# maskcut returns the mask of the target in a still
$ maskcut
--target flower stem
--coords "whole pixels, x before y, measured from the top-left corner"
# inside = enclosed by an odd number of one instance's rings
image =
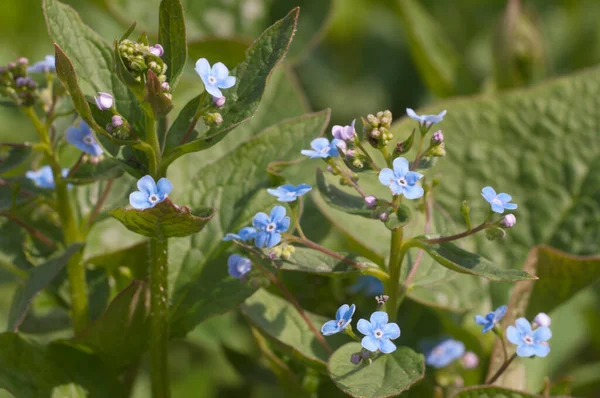
[[[56,152],[54,151],[49,137],[48,128],[40,119],[32,107],[25,107],[21,110],[30,118],[39,136],[41,142],[45,147],[45,157],[52,170],[55,186],[57,210],[62,226],[65,246],[82,241],[71,198],[69,194],[67,184],[62,177],[61,169]],[[85,265],[82,261],[82,255],[81,251],[72,256],[67,264],[67,274],[69,282],[72,311],[72,324],[76,333],[82,330],[87,326],[89,319],[89,311]]]
[[[395,322],[397,317],[397,312],[399,300],[399,284],[401,264],[406,251],[402,250],[403,240],[403,231],[402,227],[392,231],[391,240],[391,253],[388,267],[389,277],[387,289],[389,298],[386,304],[386,308],[391,322]]]
[[[302,229],[300,224],[300,220],[302,212],[303,206],[302,198],[298,198],[297,201],[289,202],[293,224],[298,233],[302,239],[307,239],[307,238]]]
[[[168,317],[169,313],[168,300],[168,241],[165,239],[151,239],[149,243],[150,273],[150,360],[150,369],[152,392],[152,398],[166,398],[170,397],[168,364],[168,348],[169,328]]]
[[[494,334],[498,337],[502,345],[504,356],[504,362],[508,361],[508,353],[505,339],[504,338],[502,329],[499,328],[496,324],[493,329],[492,328]]]
[[[388,167],[388,168],[392,169],[393,167],[393,161],[392,157],[387,148],[387,147],[383,146],[380,150],[385,160]]]
[[[469,236],[478,232],[486,228],[492,224],[485,222],[478,226],[462,233],[457,234],[449,236],[432,239],[428,239],[422,240],[426,243],[431,244],[435,244],[453,241]]]
[[[19,218],[15,215],[7,211],[0,211],[0,216],[5,217],[19,225],[26,230],[35,238],[46,245],[52,248],[56,246],[55,243],[41,232],[28,224]]]
[[[415,159],[411,168],[413,171],[418,167],[418,163],[420,160],[422,155],[421,151],[423,144],[425,136],[424,134],[421,134],[419,142],[417,149],[417,153],[416,154]]]
[[[155,178],[161,177],[157,175],[159,168],[159,163],[158,158],[161,153],[160,144],[158,138],[156,126],[156,122],[154,118],[150,113],[146,113],[146,133],[145,137],[146,141],[152,149],[153,157],[152,154],[148,160],[150,164],[149,167],[149,174]]]
[[[344,329],[344,333],[346,334],[358,342],[361,342],[361,339],[354,333],[351,325],[350,324]]]
[[[515,353],[509,358],[511,359],[506,360],[503,364],[498,370],[486,383],[487,384],[493,384],[502,374],[509,366],[516,357],[518,355]]]
[[[344,172],[341,167],[340,168],[332,158],[328,158],[326,161],[332,168],[332,169],[340,175],[344,180],[356,190],[363,199],[367,196],[364,192],[353,179]]]
[[[379,172],[380,170],[370,155],[359,140],[357,139],[355,142],[356,146],[361,150],[366,157],[371,167],[374,171]]]

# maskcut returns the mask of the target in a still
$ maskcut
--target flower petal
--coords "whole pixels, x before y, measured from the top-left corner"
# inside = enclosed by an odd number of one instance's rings
[[[408,186],[404,187],[403,194],[407,199],[416,199],[422,197],[424,194],[424,190],[421,186],[417,185],[411,185],[413,186]]]
[[[507,311],[507,307],[508,306],[504,305],[499,307],[494,311],[494,317],[496,321],[498,321],[502,319],[506,313]]]
[[[386,354],[390,354],[396,350],[396,348],[395,344],[390,341],[389,339],[383,338],[379,340],[379,349],[382,353]]]
[[[297,196],[301,196],[312,190],[312,186],[311,186],[307,184],[299,184],[295,189]]]
[[[236,77],[232,76],[228,76],[223,80],[218,83],[218,87],[223,89],[227,89],[233,87],[236,83],[237,80]]]
[[[490,202],[496,197],[496,193],[494,189],[492,187],[488,186],[482,189],[482,195],[486,200],[486,201]]]
[[[255,243],[256,247],[261,248],[262,248],[266,247],[268,239],[270,234],[266,232],[262,231],[258,232],[255,238]]]
[[[332,320],[328,321],[322,326],[321,331],[323,335],[327,336],[335,334],[339,332],[338,325],[337,327],[337,323],[335,320]]]
[[[405,178],[406,180],[409,185],[413,185],[419,180],[423,177],[423,174],[417,173],[419,172],[409,171],[410,172],[406,173]]]
[[[409,171],[409,162],[406,158],[400,157],[397,158],[393,160],[393,168],[396,178],[402,178],[406,176],[406,175]]]
[[[214,97],[220,98],[224,95],[222,93],[216,85],[209,84],[205,83],[205,89],[208,93]]]
[[[504,205],[512,200],[512,198],[509,194],[503,193],[501,193],[497,195],[497,197]]]
[[[328,139],[323,137],[321,137],[315,139],[311,141],[310,145],[313,149],[317,151],[321,151],[322,149],[327,148],[329,147],[330,143]]]
[[[269,234],[266,248],[271,248],[277,245],[281,240],[281,234],[277,232],[273,232]]]
[[[285,217],[285,218],[276,224],[276,231],[282,233],[280,232],[285,232],[289,229],[290,223],[291,222],[290,217]]]
[[[351,319],[354,313],[356,308],[354,304],[352,304],[349,308],[347,312],[344,315],[344,319],[348,321],[351,321]]]
[[[372,352],[376,352],[379,348],[378,340],[375,337],[371,336],[366,336],[362,339],[361,343],[362,347]]]
[[[504,213],[504,207],[500,204],[495,203],[491,203],[491,207],[492,211],[500,214]]]
[[[280,198],[281,197],[286,194],[282,193],[284,192],[281,192],[280,188],[275,189],[271,188],[268,188],[267,191],[270,195]]]
[[[382,330],[383,332],[383,338],[390,339],[396,339],[400,336],[401,332],[399,326],[395,323],[389,323],[384,326]]]
[[[212,72],[213,76],[215,76],[218,82],[220,82],[227,78],[228,74],[229,76],[229,71],[227,67],[222,63],[218,62],[214,64],[212,68]]]
[[[516,320],[516,326],[519,330],[522,335],[531,335],[532,333],[532,328],[530,322],[525,318],[521,317]]]
[[[253,219],[252,224],[256,229],[265,229],[267,225],[270,221],[269,222],[269,217],[264,212],[260,212],[255,215]]]
[[[475,322],[480,325],[486,325],[487,323],[486,319],[480,315],[476,315],[475,318]]]
[[[157,186],[157,188],[159,196],[164,197],[165,197],[170,194],[173,188],[171,182],[166,178],[162,178],[158,181]]]
[[[339,320],[344,318],[344,314],[349,310],[349,306],[346,304],[341,305],[336,312],[336,320]]]
[[[510,210],[514,210],[518,208],[518,205],[513,203],[508,203],[504,204],[504,209]]]
[[[222,239],[222,241],[228,241],[237,240],[241,240],[241,238],[239,235],[232,233],[227,233]]]
[[[342,136],[344,127],[339,125],[334,125],[332,129],[332,136],[338,139],[342,139]]]
[[[154,180],[150,175],[146,175],[138,180],[137,184],[138,190],[148,195],[157,194],[157,188],[156,184]]]
[[[388,314],[385,312],[381,311],[377,311],[371,314],[370,321],[374,328],[381,328],[386,324],[388,323]]]
[[[516,352],[518,356],[523,357],[530,357],[534,355],[535,355],[535,349],[533,345],[523,344],[518,344],[517,350]]]
[[[360,319],[357,324],[357,328],[359,332],[367,336],[373,334],[373,328],[372,324],[368,321],[364,319]]]
[[[255,236],[257,232],[255,228],[249,227],[243,227],[238,233],[240,239],[245,240],[253,239]]]
[[[394,171],[388,168],[383,168],[380,172],[378,177],[380,182],[384,185],[389,186],[395,179]]]
[[[202,58],[197,60],[195,67],[196,72],[201,78],[204,82],[206,80],[210,72],[210,65],[207,59],[206,58]]]
[[[301,154],[310,157],[312,160],[312,158],[323,157],[321,153],[318,152],[313,150],[301,150]]]
[[[506,332],[506,336],[509,341],[513,344],[520,344],[522,341],[522,336],[518,329],[512,325],[507,327]]]
[[[281,221],[285,216],[286,215],[286,211],[285,207],[281,206],[274,206],[270,213],[270,222],[274,222],[277,223]]]
[[[550,346],[547,344],[537,344],[533,345],[534,355],[538,356],[539,357],[545,357],[549,354],[550,350]]]
[[[146,209],[152,207],[148,200],[148,195],[144,193],[139,191],[135,191],[130,194],[129,199],[130,203],[133,208],[141,210]]]
[[[533,331],[533,336],[535,341],[547,341],[552,337],[552,333],[550,329],[547,327],[540,327]]]
[[[417,114],[416,113],[413,109],[409,108],[406,108],[406,112],[408,116],[414,120],[421,122],[422,121],[422,117]]]

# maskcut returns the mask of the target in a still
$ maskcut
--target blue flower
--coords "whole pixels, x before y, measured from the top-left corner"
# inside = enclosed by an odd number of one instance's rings
[[[36,63],[28,67],[27,70],[28,73],[46,73],[55,71],[55,56],[51,55],[47,55],[43,61],[36,62]]]
[[[447,366],[454,361],[462,357],[465,352],[465,347],[463,343],[459,341],[451,339],[445,339],[440,342],[427,349],[425,353],[425,363],[428,365],[439,369]]]
[[[508,326],[506,335],[508,340],[512,343],[517,345],[517,355],[521,357],[532,357],[530,356],[546,357],[550,351],[550,347],[547,342],[552,336],[551,330],[547,327],[543,326],[533,330],[531,324],[524,318],[520,318],[516,320],[516,326]]]
[[[290,202],[295,201],[299,197],[309,192],[313,188],[307,184],[300,184],[295,187],[291,184],[286,184],[274,189],[267,189],[268,193],[278,198],[278,201],[283,202]]]
[[[35,185],[41,188],[48,189],[55,189],[55,183],[51,167],[48,165],[42,167],[36,171],[27,171],[25,175],[28,179],[32,180]],[[69,174],[69,169],[66,168],[61,171],[63,178]]]
[[[339,155],[337,144],[342,141],[335,138],[330,142],[327,138],[320,137],[313,140],[310,145],[314,150],[302,150],[300,154],[307,156],[311,158],[319,158],[338,157]]]
[[[254,239],[257,233],[256,229],[251,227],[243,227],[237,234],[231,233],[227,233],[224,238],[223,236],[223,241],[233,241],[231,240],[247,241],[253,239]]]
[[[396,350],[396,346],[390,341],[397,338],[400,336],[400,327],[395,323],[388,323],[388,317],[387,313],[380,311],[375,311],[370,318],[370,322],[364,319],[358,320],[357,329],[366,336],[361,341],[362,347],[372,352],[379,350],[383,353],[388,354],[393,352]]]
[[[71,144],[75,146],[79,149],[93,156],[99,156],[103,154],[103,150],[96,140],[92,132],[87,124],[83,121],[81,121],[78,127],[72,126],[67,129],[66,136],[66,140]]]
[[[236,254],[231,254],[228,259],[228,273],[233,277],[239,279],[243,278],[246,274],[250,272],[252,268],[252,262],[247,258],[243,257]]]
[[[355,120],[353,120],[351,124],[346,126],[334,125],[332,129],[332,134],[334,138],[344,141],[352,141],[355,137]]]
[[[332,320],[328,321],[322,326],[321,331],[323,335],[327,336],[332,335],[338,333],[342,331],[351,323],[353,315],[355,311],[355,305],[348,306],[347,304],[343,304],[343,305],[339,307],[336,313],[336,320]]]
[[[504,213],[504,210],[514,210],[518,208],[517,204],[511,203],[507,203],[513,200],[511,196],[505,193],[496,194],[495,190],[491,187],[487,186],[482,189],[482,195],[485,199],[485,200],[491,204],[492,211],[500,214]]]
[[[496,324],[498,322],[502,319],[505,314],[508,306],[504,305],[489,313],[483,317],[479,315],[475,315],[475,320],[477,324],[484,326],[482,330],[483,333],[486,333],[493,328]]]
[[[406,111],[408,116],[414,120],[419,122],[420,125],[424,125],[428,127],[434,124],[440,123],[445,115],[447,110],[443,110],[443,111],[436,115],[418,115],[412,108],[407,108]]]
[[[172,191],[172,184],[167,178],[161,178],[156,184],[152,176],[147,175],[138,180],[137,185],[139,191],[132,192],[129,197],[130,203],[133,208],[142,210],[154,207],[157,204],[165,200],[170,192]]]
[[[380,280],[373,276],[369,275],[361,275],[354,284],[349,287],[348,290],[351,293],[355,293],[362,292],[365,296],[372,297],[384,294],[384,288],[383,284]]]
[[[262,212],[256,214],[253,219],[253,225],[258,231],[254,241],[257,247],[262,248],[266,247],[269,248],[273,247],[281,241],[281,233],[287,231],[290,225],[290,218],[286,216],[286,209],[281,206],[275,206],[271,211],[270,216],[268,216]]]
[[[224,97],[220,89],[227,89],[233,87],[236,82],[236,77],[232,76],[229,76],[229,70],[223,63],[219,62],[215,64],[211,67],[207,59],[201,58],[196,63],[195,71],[200,76],[204,84],[206,91],[214,97]]]
[[[409,163],[407,159],[400,157],[393,160],[393,170],[386,168],[382,169],[379,175],[379,181],[384,185],[388,186],[391,190],[393,195],[403,195],[408,199],[417,199],[424,195],[424,189],[415,183],[424,176],[423,175],[413,171],[409,171]]]

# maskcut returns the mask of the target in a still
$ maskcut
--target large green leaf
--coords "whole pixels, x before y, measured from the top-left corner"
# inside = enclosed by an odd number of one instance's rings
[[[80,347],[84,346],[103,360],[106,365],[113,369],[119,370],[136,361],[145,350],[147,346],[147,333],[149,325],[149,318],[150,292],[147,283],[140,281],[134,281],[130,286],[119,293],[110,304],[103,315],[82,332],[70,340],[70,344]]]
[[[118,380],[116,371],[107,367],[95,356],[60,342],[53,343],[43,346],[18,334],[12,333],[2,333],[0,337],[0,388],[4,388],[16,397],[41,398],[54,397],[53,392],[59,390],[64,389],[66,385],[73,384],[77,390],[85,390],[90,397],[106,397],[123,398],[127,396],[125,387]]]
[[[31,152],[32,149],[29,145],[25,144],[22,146],[12,147],[8,147],[7,154],[0,159],[0,174],[4,173],[18,167],[21,163],[25,161]]]
[[[228,246],[220,240],[228,232],[237,230],[249,222],[256,212],[266,210],[276,202],[265,190],[269,185],[269,178],[266,172],[267,165],[272,161],[293,158],[300,148],[307,144],[316,136],[322,134],[329,120],[329,110],[283,121],[246,142],[220,159],[197,171],[197,175],[188,181],[184,195],[177,202],[190,204],[193,209],[210,206],[219,209],[218,216],[201,232],[188,239],[175,241],[180,249],[170,250],[176,258],[169,259],[171,263],[179,263],[181,269],[175,284],[173,298],[175,309],[172,315],[172,332],[174,336],[184,335],[198,323],[210,316],[227,311],[240,303],[254,291],[226,274],[226,257],[222,254]],[[217,275],[211,279],[202,275]],[[198,296],[201,291],[204,297]]]
[[[267,29],[247,51],[245,60],[232,71],[232,75],[237,77],[236,85],[226,91],[227,102],[220,112],[224,120],[220,126],[209,129],[204,133],[194,132],[187,143],[182,144],[182,140],[187,136],[187,129],[169,132],[165,148],[165,156],[169,159],[175,159],[183,154],[202,150],[211,147],[224,138],[227,133],[254,114],[261,100],[268,78],[273,70],[285,55],[295,32],[299,9],[295,9],[284,18]]]
[[[314,273],[324,275],[332,275],[357,272],[361,269],[343,259],[335,258],[329,255],[316,250],[302,247],[297,247],[288,260],[280,259],[275,261],[276,266],[280,269],[291,271]],[[352,254],[338,253],[347,259],[366,267],[377,267],[368,260]]]
[[[350,360],[352,354],[360,352],[362,348],[360,343],[353,342],[346,344],[337,350],[330,358],[328,363],[329,375],[338,388],[350,396],[357,397],[381,398],[398,396],[424,377],[425,369],[424,356],[405,346],[398,347],[396,351],[391,354],[380,354],[372,360],[370,365],[354,365]]]
[[[164,54],[162,58],[168,66],[166,74],[170,85],[174,88],[177,84],[179,78],[187,60],[187,54],[186,31],[183,9],[180,0],[163,0],[160,5],[159,12],[159,27],[158,42],[164,47]]]
[[[452,398],[541,398],[541,396],[532,394],[525,392],[508,389],[489,386],[477,386],[466,388],[452,395]]]
[[[8,324],[8,330],[13,331],[17,331],[21,323],[22,323],[33,300],[37,294],[52,282],[52,281],[66,265],[71,257],[82,248],[82,244],[72,244],[61,255],[45,263],[31,269],[27,278],[22,285],[18,287],[13,298],[9,315]]]
[[[143,210],[119,208],[109,211],[111,215],[122,223],[129,230],[136,233],[150,238],[165,239],[175,237],[184,237],[199,232],[211,220],[214,215],[214,209],[206,208],[199,210],[197,215],[192,214],[189,208],[182,206],[178,206],[173,203],[168,198],[152,208]]]
[[[336,209],[341,210],[349,214],[358,215],[368,218],[372,218],[373,210],[367,206],[365,200],[359,196],[352,195],[338,188],[334,185],[326,182],[325,176],[322,170],[318,167],[316,176],[317,186],[323,200],[329,205]]]
[[[71,184],[80,185],[87,184],[102,180],[111,180],[119,177],[123,175],[124,169],[118,161],[112,158],[107,158],[95,164],[87,162],[79,166],[66,180]]]
[[[537,279],[525,271],[514,269],[499,268],[494,263],[478,254],[469,252],[457,246],[451,242],[445,242],[434,244],[427,243],[426,240],[422,239],[419,247],[423,248],[433,259],[443,266],[460,273],[469,274],[480,276],[493,281],[504,282],[520,281],[530,279]]]
[[[323,370],[330,354],[319,342],[305,321],[291,303],[280,297],[263,290],[260,290],[242,304],[240,308],[242,312],[252,324],[287,351]],[[329,320],[325,317],[305,312],[319,334],[322,325]],[[329,344],[338,345],[345,340],[344,336],[337,336],[325,339]]]

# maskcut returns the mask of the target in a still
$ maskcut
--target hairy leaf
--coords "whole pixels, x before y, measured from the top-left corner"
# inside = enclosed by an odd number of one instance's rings
[[[186,31],[184,12],[180,0],[162,0],[160,4],[159,13],[159,23],[158,42],[164,47],[164,53],[162,58],[168,66],[166,73],[168,81],[172,88],[175,88],[182,73],[187,60],[187,54]]]

